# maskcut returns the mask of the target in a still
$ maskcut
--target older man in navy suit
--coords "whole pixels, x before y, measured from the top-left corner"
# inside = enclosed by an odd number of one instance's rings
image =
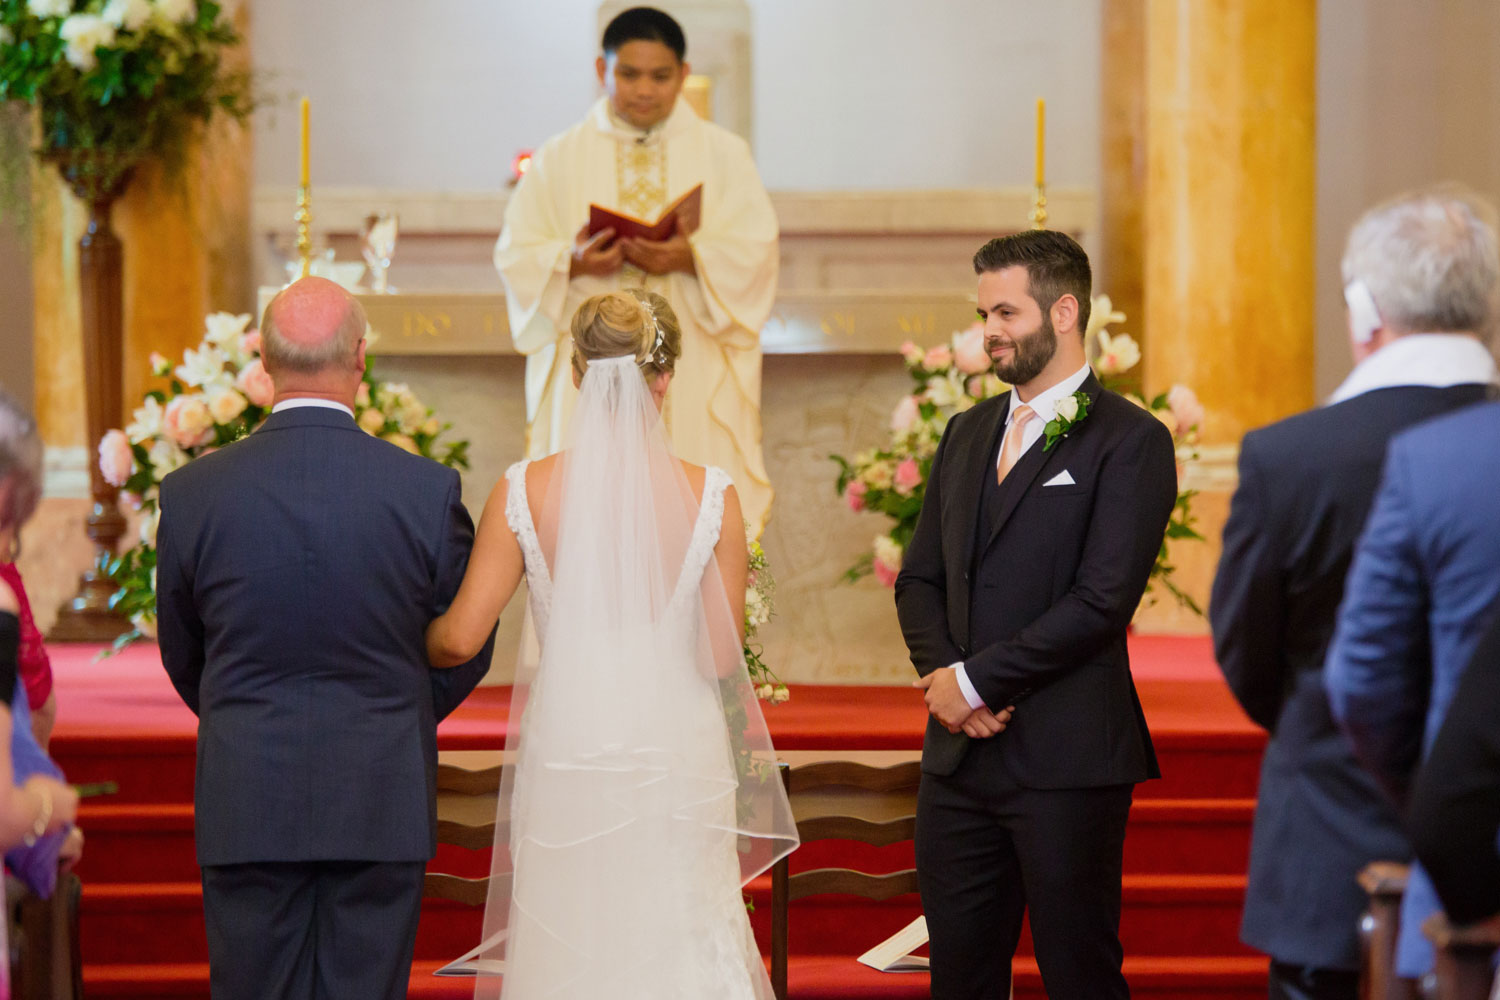
[[[458,590],[474,536],[455,472],[363,433],[351,412],[364,369],[366,320],[357,301],[331,282],[307,277],[280,293],[268,308],[262,328],[264,362],[277,387],[272,414],[254,434],[169,475],[162,484],[158,560],[159,637],[164,666],[187,705],[199,715],[195,821],[214,999],[402,998],[406,995],[425,865],[435,852],[436,724],[465,697],[487,670],[492,644],[468,663],[442,672],[429,667],[423,631]]]
[[[1324,675],[1332,711],[1351,737],[1356,752],[1397,804],[1404,805],[1413,774],[1437,732],[1464,667],[1470,662],[1500,590],[1500,520],[1495,516],[1494,498],[1500,495],[1500,404],[1485,403],[1438,418],[1394,437],[1388,450],[1382,482],[1351,567]],[[1435,272],[1445,292],[1434,299],[1429,329],[1491,331],[1500,287],[1500,251],[1493,226],[1472,209],[1472,224],[1455,228],[1455,247],[1471,242],[1473,252],[1449,257]],[[1419,867],[1414,867],[1403,902],[1397,969],[1402,976],[1419,977],[1431,970],[1434,955],[1420,928],[1424,919],[1439,907],[1431,884]],[[1400,305],[1376,300],[1383,317]]]
[[[1392,436],[1421,422],[1483,400],[1497,368],[1477,336],[1431,315],[1452,301],[1452,286],[1442,279],[1484,253],[1482,227],[1461,199],[1424,192],[1399,198],[1367,211],[1350,232],[1342,266],[1355,369],[1325,405],[1247,434],[1240,451],[1240,481],[1223,534],[1223,552],[1209,607],[1219,665],[1246,713],[1271,734],[1261,770],[1241,935],[1245,942],[1270,955],[1269,996],[1274,1000],[1356,1000],[1360,962],[1359,919],[1368,901],[1356,880],[1359,870],[1374,860],[1405,860],[1411,855],[1395,811],[1378,790],[1329,712],[1322,671],[1351,559],[1377,490],[1386,447]]]

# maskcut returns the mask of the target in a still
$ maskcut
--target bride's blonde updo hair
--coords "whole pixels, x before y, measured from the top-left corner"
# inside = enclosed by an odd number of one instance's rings
[[[633,355],[644,377],[649,380],[674,369],[681,350],[681,333],[677,317],[665,297],[643,289],[634,288],[592,296],[580,306],[572,319],[571,330],[573,341],[572,366],[581,379],[589,361]]]

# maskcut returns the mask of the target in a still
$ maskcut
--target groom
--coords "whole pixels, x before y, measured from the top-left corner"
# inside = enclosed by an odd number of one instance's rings
[[[951,419],[933,461],[922,512],[894,589],[898,614],[930,715],[924,747],[916,829],[917,868],[929,931],[933,1000],[999,1000],[1009,994],[1011,963],[1027,907],[1043,985],[1052,1000],[1128,997],[1118,933],[1124,832],[1135,783],[1160,774],[1130,674],[1125,635],[1158,552],[1177,491],[1171,434],[1152,414],[1100,386],[1087,365],[1083,338],[1090,306],[1091,272],[1087,255],[1072,238],[1053,231],[1028,231],[993,240],[975,254],[979,312],[996,374],[1015,388]]]
[[[395,1000],[406,997],[425,867],[435,850],[436,724],[471,691],[488,667],[493,638],[474,660],[446,671],[428,667],[423,632],[458,590],[474,537],[457,473],[364,433],[351,412],[364,370],[366,322],[362,308],[344,289],[321,278],[304,278],[276,295],[262,323],[262,354],[276,389],[272,413],[256,432],[168,475],[162,483],[158,554],[158,632],[163,664],[183,700],[199,717],[194,821],[214,1000]]]

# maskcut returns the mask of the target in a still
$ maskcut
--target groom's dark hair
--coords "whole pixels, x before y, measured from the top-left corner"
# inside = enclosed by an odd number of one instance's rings
[[[607,55],[617,52],[619,48],[631,41],[654,41],[663,44],[674,52],[679,63],[685,59],[686,49],[686,39],[680,24],[667,13],[653,7],[639,6],[623,11],[611,20],[604,31],[602,42],[602,52]]]
[[[1025,267],[1028,277],[1028,293],[1036,300],[1044,315],[1063,294],[1072,294],[1078,302],[1078,328],[1081,335],[1087,328],[1091,307],[1091,267],[1086,253],[1076,241],[1064,233],[1048,230],[1027,230],[990,240],[974,254],[973,264],[976,275],[994,272],[1015,266]]]

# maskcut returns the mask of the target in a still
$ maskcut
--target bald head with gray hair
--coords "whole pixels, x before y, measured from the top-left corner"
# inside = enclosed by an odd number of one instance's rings
[[[367,324],[363,308],[354,296],[332,281],[318,277],[307,277],[294,282],[276,295],[268,305],[261,327],[263,362],[273,377],[286,373],[309,375],[354,365],[359,342],[365,337]]]
[[[1369,210],[1356,222],[1349,235],[1342,263],[1343,283],[1362,281],[1369,290],[1385,327],[1397,335],[1421,332],[1468,332],[1488,339],[1494,328],[1500,303],[1500,258],[1493,207],[1479,197],[1457,188],[1445,187],[1403,194]]]
[[[0,387],[0,534],[8,535],[28,519],[39,501],[41,490],[42,447],[36,422],[4,389]],[[0,559],[9,558],[9,552],[0,552]]]

